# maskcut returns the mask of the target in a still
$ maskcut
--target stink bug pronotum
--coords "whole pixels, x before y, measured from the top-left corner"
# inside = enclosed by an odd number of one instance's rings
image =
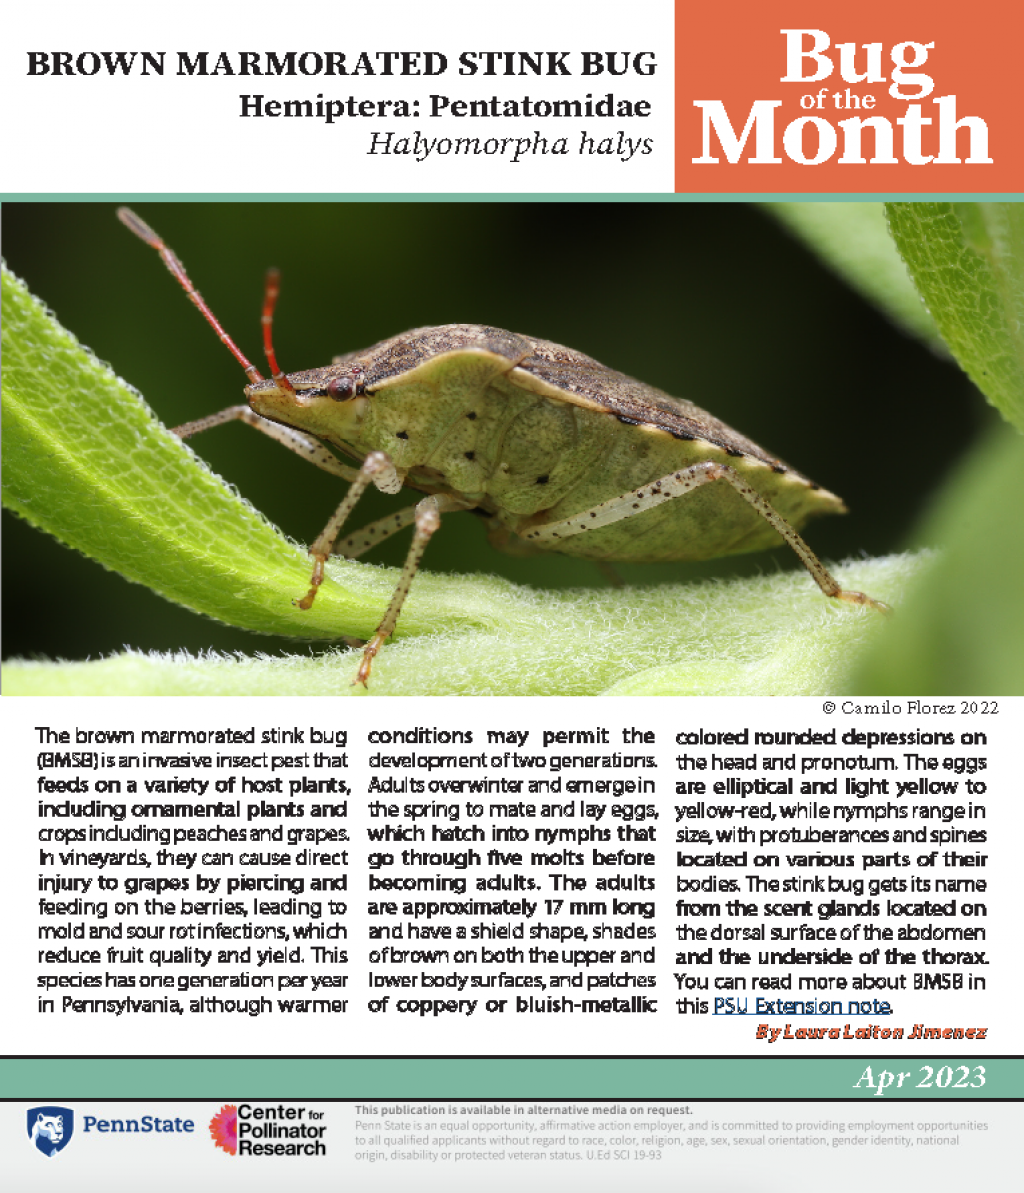
[[[412,523],[413,540],[391,601],[364,653],[354,682],[366,685],[374,658],[393,630],[425,549],[445,512],[470,509],[488,518],[490,542],[499,549],[555,552],[605,563],[697,560],[767,548],[784,538],[827,597],[884,610],[888,607],[862,593],[843,589],[795,530],[814,514],[844,512],[843,502],[689,401],[677,399],[558,344],[486,326],[463,324],[414,329],[315,369],[286,374],[278,367],[272,343],[272,322],[279,286],[277,271],[268,272],[262,316],[264,351],[272,376],[265,380],[226,333],[188,277],[179,259],[150,227],[126,207],[117,212],[128,228],[153,248],[246,372],[246,401],[174,429],[183,438],[236,419],[255,427],[321,468],[350,482],[348,493],[309,550],[314,561],[309,590],[295,602],[303,609],[313,605],[330,554],[354,558]],[[419,502],[344,538],[339,537],[361,494],[371,484],[389,494],[407,486],[428,495]],[[356,467],[341,462],[335,451],[355,460]]]

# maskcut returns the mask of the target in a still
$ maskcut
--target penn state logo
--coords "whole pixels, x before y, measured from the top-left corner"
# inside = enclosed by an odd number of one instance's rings
[[[35,1148],[44,1155],[52,1158],[62,1151],[71,1140],[74,1130],[74,1111],[63,1106],[37,1106],[27,1110],[27,1129],[30,1141]]]

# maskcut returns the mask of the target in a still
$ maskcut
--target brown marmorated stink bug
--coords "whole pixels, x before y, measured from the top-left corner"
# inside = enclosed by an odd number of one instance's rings
[[[426,546],[445,512],[471,509],[489,518],[489,540],[500,549],[550,551],[606,563],[698,560],[768,548],[783,537],[827,597],[886,611],[888,607],[864,594],[842,588],[794,529],[816,514],[845,512],[842,501],[687,400],[676,399],[566,347],[487,326],[455,325],[415,329],[335,359],[329,366],[284,375],[277,365],[270,332],[278,290],[278,272],[268,272],[262,319],[265,356],[273,376],[267,381],[232,342],[191,282],[178,258],[149,226],[126,207],[117,211],[125,225],[155,250],[247,374],[247,402],[173,429],[182,438],[238,418],[351,484],[348,493],[309,550],[314,562],[309,591],[295,603],[306,610],[313,604],[330,554],[353,558],[412,523],[415,529],[405,565],[385,615],[365,648],[354,682],[366,684],[374,657],[393,630]],[[371,483],[387,494],[408,486],[429,496],[345,539],[338,538],[361,494]],[[358,468],[341,462],[335,451],[358,461]]]

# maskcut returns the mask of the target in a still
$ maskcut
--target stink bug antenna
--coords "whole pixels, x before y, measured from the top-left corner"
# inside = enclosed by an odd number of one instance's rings
[[[267,271],[265,284],[264,301],[261,319],[263,331],[263,339],[265,356],[271,371],[274,382],[285,391],[294,392],[294,388],[278,365],[272,342],[272,331],[273,317],[280,288],[280,274],[277,269],[272,268]]]
[[[177,280],[221,340],[242,366],[250,382],[254,383],[264,380],[258,370],[247,359],[221,325],[188,276],[179,258],[152,229],[129,208],[120,206],[117,211],[118,218],[138,237],[157,251],[169,271]],[[272,298],[268,297],[264,305],[264,331],[265,343],[269,345],[269,331],[266,325],[268,310],[271,317],[276,293],[276,287]],[[268,359],[274,367],[271,351],[268,346]]]

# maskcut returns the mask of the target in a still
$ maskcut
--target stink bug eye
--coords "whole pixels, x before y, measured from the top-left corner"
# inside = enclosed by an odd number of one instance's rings
[[[332,379],[328,384],[326,390],[328,396],[337,401],[342,402],[349,401],[359,393],[359,385],[355,376],[350,374],[340,378]]]

